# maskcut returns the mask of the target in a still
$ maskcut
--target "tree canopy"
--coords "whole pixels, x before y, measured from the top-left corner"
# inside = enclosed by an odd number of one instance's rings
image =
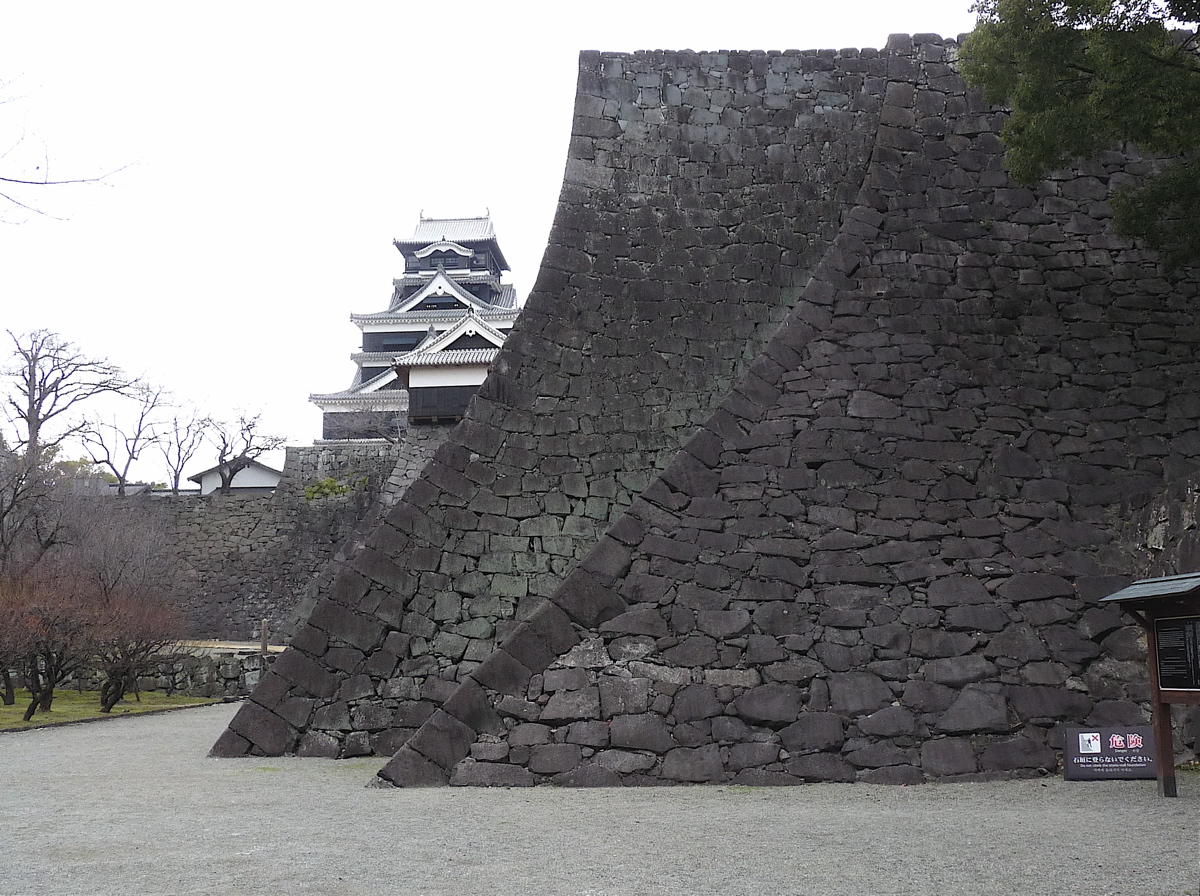
[[[1016,182],[1032,186],[1054,170],[1129,141],[1144,154],[1165,160],[1158,172],[1120,190],[1114,200],[1116,230],[1142,238],[1159,251],[1170,269],[1200,262],[1200,65],[1196,29],[1200,21],[1200,0],[979,0],[974,7],[979,19],[962,52],[962,72],[969,83],[982,88],[986,101],[1012,109],[1003,132],[1008,170]]]

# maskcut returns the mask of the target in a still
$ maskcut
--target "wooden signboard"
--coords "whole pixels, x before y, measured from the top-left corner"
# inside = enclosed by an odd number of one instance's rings
[[[1140,580],[1101,600],[1117,605],[1141,625],[1146,633],[1155,760],[1160,792],[1163,796],[1174,797],[1177,793],[1174,759],[1171,704],[1200,705],[1200,572],[1174,576]]]
[[[1200,616],[1182,616],[1154,619],[1154,632],[1157,660],[1158,683],[1161,689],[1189,690],[1200,690]]]

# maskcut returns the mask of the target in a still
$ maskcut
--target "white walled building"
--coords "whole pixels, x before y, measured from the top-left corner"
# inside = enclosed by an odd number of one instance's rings
[[[283,473],[257,461],[251,461],[249,466],[237,472],[232,479],[231,488],[234,492],[241,494],[263,494],[271,492],[277,487]],[[204,496],[219,490],[221,486],[220,464],[188,477],[188,481],[197,483],[200,487],[200,494]]]

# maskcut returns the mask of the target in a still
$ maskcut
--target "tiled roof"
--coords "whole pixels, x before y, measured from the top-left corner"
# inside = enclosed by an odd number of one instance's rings
[[[416,247],[422,247],[442,240],[465,244],[472,243],[489,243],[501,270],[509,270],[509,266],[499,246],[490,216],[467,218],[421,218],[412,236],[406,239],[393,239],[394,245],[402,251]]]
[[[413,352],[399,356],[396,360],[399,367],[418,367],[464,365],[478,365],[491,364],[499,350],[498,348],[487,348],[485,349],[457,349],[434,352]]]
[[[419,243],[423,245],[442,240],[455,242],[489,240],[495,239],[495,231],[490,216],[467,218],[421,218],[410,239],[397,241],[408,244]]]
[[[495,302],[495,307],[501,307],[514,310],[517,306],[517,295],[515,289],[512,285],[505,284],[501,284],[501,291]]]
[[[353,404],[365,406],[395,407],[396,406],[407,407],[408,395],[406,390],[385,390],[363,393],[351,389],[340,392],[332,393],[310,393],[308,400],[317,405],[336,403],[341,404]]]
[[[448,309],[446,310],[425,310],[400,313],[388,311],[365,314],[351,314],[351,321],[357,323],[421,323],[454,324],[468,312],[460,309]],[[518,311],[515,307],[481,306],[474,311],[476,318],[500,323],[515,320]]]
[[[484,270],[443,269],[447,276],[459,283],[474,283],[489,282],[498,283],[499,278],[492,272]],[[393,287],[419,287],[429,280],[437,271],[430,270],[410,272],[406,273],[401,277],[393,279]]]
[[[1200,572],[1180,575],[1139,580],[1123,589],[1101,599],[1101,602],[1122,602],[1162,598],[1177,595],[1185,595],[1200,589]]]

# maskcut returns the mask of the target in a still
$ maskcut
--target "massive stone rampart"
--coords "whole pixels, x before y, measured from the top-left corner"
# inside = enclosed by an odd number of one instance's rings
[[[583,54],[570,155],[550,244],[529,303],[468,415],[342,573],[214,748],[216,755],[395,753],[380,775],[395,784],[463,784],[878,781],[1031,773],[1054,766],[1064,723],[1131,724],[1142,720],[1145,682],[1135,630],[1092,602],[1130,576],[1125,517],[1194,471],[1200,446],[1193,382],[1200,331],[1186,313],[1200,290],[1196,278],[1164,278],[1153,255],[1108,231],[1110,191],[1148,163],[1117,152],[1027,190],[1009,182],[1001,166],[1000,115],[967,90],[953,68],[953,41],[895,37],[884,51]]]

